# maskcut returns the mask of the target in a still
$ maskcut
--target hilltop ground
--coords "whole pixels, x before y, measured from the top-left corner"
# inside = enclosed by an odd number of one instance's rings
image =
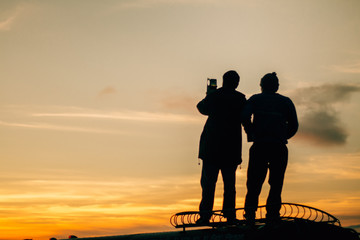
[[[80,238],[82,240],[156,240],[225,240],[230,240],[234,239],[241,240],[270,240],[274,239],[279,240],[319,240],[323,239],[330,240],[359,240],[359,234],[354,230],[324,223],[319,223],[303,221],[282,221],[281,223],[269,225],[260,225],[253,227],[246,226],[226,227],[211,229],[188,230],[184,231],[155,233],[139,234],[117,236]]]

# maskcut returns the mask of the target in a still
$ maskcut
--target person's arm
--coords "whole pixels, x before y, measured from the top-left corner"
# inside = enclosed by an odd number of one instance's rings
[[[289,98],[289,112],[287,122],[288,127],[287,132],[287,139],[289,139],[295,135],[297,131],[299,126],[296,110],[294,105],[292,101]]]
[[[210,93],[212,94],[209,94],[202,100],[197,104],[197,108],[201,114],[209,116],[211,114],[213,114],[215,106],[214,107],[215,103],[214,93]]]
[[[244,108],[242,112],[242,123],[244,127],[244,129],[247,135],[247,139],[249,143],[250,142],[254,141],[253,130],[253,126],[251,121],[251,117],[253,113],[252,104],[252,98],[250,98],[246,103]]]
[[[205,115],[209,115],[209,111],[207,98],[205,98],[199,102],[196,107],[197,107],[198,111],[202,114]]]

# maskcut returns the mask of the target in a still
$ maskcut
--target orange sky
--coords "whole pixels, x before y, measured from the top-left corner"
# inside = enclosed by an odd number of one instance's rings
[[[71,234],[85,237],[174,230],[168,221],[175,212],[198,209],[201,191],[199,182],[201,169],[197,159],[198,141],[206,118],[197,112],[195,106],[205,95],[207,78],[217,78],[220,86],[222,74],[231,69],[237,70],[242,78],[238,90],[249,96],[259,92],[259,80],[266,73],[276,71],[280,80],[280,93],[293,99],[297,109],[300,125],[299,133],[289,142],[290,155],[282,200],[313,206],[328,212],[339,218],[343,226],[359,226],[360,222],[360,110],[360,3],[356,0],[287,1],[213,0],[129,0],[87,1],[1,0],[0,8],[0,239],[47,239],[51,237],[64,238]],[[237,207],[243,207],[249,143],[244,142],[243,163],[237,174]],[[221,208],[222,184],[219,180],[215,209]],[[264,186],[261,202],[266,198],[268,186]]]

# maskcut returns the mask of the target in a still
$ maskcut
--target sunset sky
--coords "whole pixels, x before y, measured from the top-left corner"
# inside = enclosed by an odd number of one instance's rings
[[[201,168],[198,164],[197,154],[199,139],[206,117],[198,113],[195,106],[205,95],[207,78],[217,78],[220,86],[223,73],[232,69],[240,73],[241,81],[238,89],[248,97],[260,91],[259,81],[264,74],[276,71],[280,80],[279,93],[290,97],[296,106],[300,125],[298,134],[289,141],[289,161],[283,194],[283,201],[303,204],[322,209],[339,218],[343,226],[360,227],[360,0],[273,0],[79,0],[75,1],[65,0],[0,0],[0,240],[32,238],[42,240],[52,237],[65,238],[71,234],[81,237],[125,234],[174,230],[168,221],[175,212],[198,209],[201,193],[199,180]],[[237,172],[237,207],[243,207],[249,144],[243,135],[243,164]],[[222,196],[222,182],[219,177],[215,209],[221,208]],[[264,185],[260,203],[265,203],[268,187]]]

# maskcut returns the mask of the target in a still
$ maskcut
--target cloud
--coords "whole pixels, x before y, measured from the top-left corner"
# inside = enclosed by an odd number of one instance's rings
[[[170,216],[178,211],[197,209],[197,205],[187,201],[198,197],[199,189],[198,176],[189,176],[185,179],[177,177],[154,179],[124,178],[120,177],[115,179],[94,178],[94,176],[81,178],[77,177],[65,179],[52,176],[47,178],[40,176],[21,178],[14,179],[13,175],[10,179],[0,178],[1,183],[7,183],[0,193],[1,200],[0,205],[0,223],[2,224],[0,238],[4,236],[10,236],[14,239],[25,239],[24,232],[29,235],[36,235],[35,238],[50,236],[59,235],[69,232],[73,234],[85,235],[112,235],[143,231],[148,228],[152,231],[156,229],[163,231],[172,229],[169,220]],[[36,233],[36,229],[40,228],[44,231]]]
[[[148,8],[156,6],[163,4],[169,5],[176,4],[205,4],[203,3],[210,4],[217,4],[219,3],[215,0],[165,0],[124,0],[119,2],[114,8],[117,9],[125,9],[125,10],[129,9],[144,8]]]
[[[195,125],[202,124],[203,118],[199,115],[193,114],[175,114],[163,112],[155,112],[133,111],[126,110],[120,111],[104,111],[93,109],[75,107],[53,106],[32,106],[4,106],[0,111],[2,118],[0,121],[0,128],[17,128],[44,131],[73,132],[77,133],[94,134],[123,135],[128,136],[142,135],[145,133],[135,128],[128,128],[129,124],[141,124],[138,126],[143,126],[143,123],[160,124],[178,124]]]
[[[335,103],[342,102],[348,100],[352,93],[359,92],[360,90],[360,85],[338,83],[340,84],[326,84],[319,86],[308,87],[297,89],[295,93],[292,94],[292,98],[297,104],[306,105],[311,108],[311,105],[315,104],[315,106],[323,105],[327,105]]]
[[[332,195],[331,194],[318,200],[309,202],[305,202],[304,204],[326,211],[338,218],[341,222],[342,226],[346,226],[358,224],[360,219],[360,207],[359,209],[360,198],[357,196],[346,194],[342,194]]]
[[[31,116],[38,117],[51,117],[74,118],[94,118],[101,119],[124,120],[140,121],[153,122],[164,122],[183,123],[181,122],[188,123],[197,123],[202,121],[202,119],[198,117],[190,115],[182,114],[176,114],[157,112],[157,113],[138,111],[127,111],[105,112],[101,112],[92,111],[88,112],[76,113],[71,112],[53,113],[36,113]]]
[[[320,155],[312,156],[307,159],[302,159],[301,162],[298,161],[291,163],[291,169],[296,172],[290,173],[291,178],[289,178],[291,182],[310,182],[315,183],[335,181],[340,182],[340,180],[344,180],[356,182],[360,181],[360,168],[359,164],[360,158],[360,152],[355,153],[345,153],[347,154],[340,153],[324,154]],[[357,185],[353,185],[354,189],[358,190]],[[347,188],[351,187],[349,184]],[[333,184],[331,187],[335,187]]]
[[[11,30],[11,28],[17,18],[22,11],[23,11],[24,7],[25,6],[19,6],[10,14],[5,19],[1,19],[0,17],[0,31],[7,31]]]
[[[107,95],[116,94],[117,92],[116,88],[112,87],[113,86],[109,86],[107,87],[106,87],[99,92],[98,96],[103,96]]]
[[[303,138],[317,144],[326,146],[331,145],[340,145],[345,144],[348,134],[346,130],[339,119],[336,114],[325,110],[320,110],[316,111],[311,111],[304,115],[301,121],[301,127],[299,133],[299,137]]]
[[[309,140],[313,143],[324,146],[335,145],[341,145],[345,144],[349,131],[344,126],[339,117],[339,113],[335,108],[335,104],[342,103],[349,101],[351,95],[354,93],[360,92],[360,85],[348,84],[338,83],[340,84],[326,84],[318,86],[309,87],[298,89],[292,94],[292,98],[297,106],[298,110],[301,109],[302,114],[300,114],[299,119],[300,126],[299,130],[298,137],[307,140]]]
[[[124,132],[114,131],[108,131],[101,129],[90,128],[78,127],[68,126],[56,125],[44,123],[22,123],[8,122],[0,121],[0,126],[15,127],[19,128],[38,129],[47,130],[64,131],[77,132],[92,133],[113,134],[120,134]]]
[[[335,65],[331,66],[332,69],[338,72],[347,73],[360,73],[360,62],[355,62],[357,63],[353,63],[345,65]]]
[[[16,17],[16,15],[13,15],[4,20],[0,22],[0,31],[6,31],[11,29],[11,26],[14,21]]]
[[[196,106],[198,99],[192,96],[187,95],[173,94],[172,94],[160,100],[160,102],[163,108],[167,111],[181,111],[192,112],[192,113],[196,112]]]

